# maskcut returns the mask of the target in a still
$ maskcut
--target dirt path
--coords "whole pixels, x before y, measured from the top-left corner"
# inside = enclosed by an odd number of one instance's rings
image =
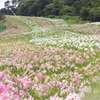
[[[56,27],[52,25],[51,22],[50,22],[46,20],[39,19],[35,17],[26,17],[37,22],[44,28],[54,28]]]

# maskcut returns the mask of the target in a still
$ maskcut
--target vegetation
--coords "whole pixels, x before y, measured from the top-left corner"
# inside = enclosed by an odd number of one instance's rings
[[[15,13],[24,16],[12,16],[6,15],[6,19],[5,23],[1,23],[5,20],[5,17],[2,13],[0,16],[0,22],[3,26],[7,27],[5,31],[0,32],[0,100],[59,100],[96,100],[100,99],[100,40],[100,22],[85,23],[83,22],[90,21],[100,21],[100,5],[99,7],[100,1],[98,0],[93,1],[91,0],[49,0],[12,0],[12,6],[9,5],[10,1],[5,2],[5,8],[0,10],[6,14],[12,14],[13,10]],[[38,17],[32,17],[36,15]]]
[[[100,97],[100,60],[100,23],[77,24],[73,25],[74,24],[68,25],[65,21],[61,19],[47,18],[43,17],[15,16],[7,16],[5,24],[7,27],[6,31],[0,32],[0,100],[6,100],[4,99],[11,100],[98,100]],[[66,28],[73,31],[63,30]],[[76,33],[78,32],[82,32],[84,34]]]
[[[95,1],[90,0],[86,1],[88,0],[12,0],[12,6],[10,6],[10,1],[6,1],[5,4],[5,8],[0,10],[2,11],[2,12],[6,14],[12,14],[10,10],[8,9],[11,8],[16,14],[20,15],[27,16],[51,16],[53,17],[66,15],[69,16],[80,16],[81,19],[87,21],[100,21],[100,0],[93,0]]]

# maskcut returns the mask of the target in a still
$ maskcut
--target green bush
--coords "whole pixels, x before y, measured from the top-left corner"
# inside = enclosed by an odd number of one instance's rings
[[[55,15],[49,15],[46,17],[51,18],[55,18]]]

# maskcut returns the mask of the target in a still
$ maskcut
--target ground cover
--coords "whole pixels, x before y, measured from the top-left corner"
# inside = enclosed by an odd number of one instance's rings
[[[13,22],[8,21],[11,25],[12,31],[8,31],[8,32],[0,35],[0,81],[0,100],[94,100],[98,100],[99,96],[100,70],[100,37],[98,36],[90,36],[75,34],[73,32],[60,30],[56,28],[52,27],[53,28],[46,27],[42,27],[42,20],[44,20],[45,19],[31,18],[15,16],[9,16],[8,18],[13,20]],[[48,23],[50,27],[50,19]],[[16,37],[13,36],[13,34],[16,34]],[[57,23],[57,21],[55,25],[56,27]],[[47,21],[48,20],[44,21],[46,23]],[[93,98],[91,95],[93,95],[94,94]],[[38,22],[41,21],[40,23]]]
[[[84,96],[84,91],[89,93],[88,89],[90,90],[89,84],[93,81],[97,80],[100,78],[98,76],[100,72],[99,73],[100,67],[99,69],[100,59],[100,53],[99,51],[91,52],[90,51],[81,53],[74,50],[70,50],[62,48],[57,48],[50,46],[51,47],[39,46],[34,46],[30,44],[28,44],[22,41],[23,42],[16,42],[5,44],[7,43],[1,43],[0,45],[2,49],[0,51],[0,62],[1,70],[9,69],[8,71],[9,75],[6,76],[6,82],[4,79],[3,81],[11,86],[8,88],[9,92],[7,92],[7,95],[11,95],[13,92],[16,93],[16,98],[28,98],[32,98],[40,100],[45,99],[43,98],[53,100],[50,98],[55,98],[53,97],[56,93],[57,94],[57,98],[65,98],[65,100],[69,100],[68,97],[69,93],[73,93],[73,98],[83,98],[78,95]],[[1,94],[4,98],[6,96],[1,93]],[[84,90],[87,88],[87,91]],[[11,96],[10,100],[13,97]],[[17,86],[19,85],[20,87]]]

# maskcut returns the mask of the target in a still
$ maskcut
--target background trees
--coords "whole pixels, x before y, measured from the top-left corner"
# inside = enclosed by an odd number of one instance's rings
[[[100,0],[94,0],[96,1],[89,0],[88,2],[84,2],[84,4],[81,8],[80,11],[80,15],[83,20],[96,21],[100,21]]]
[[[100,0],[12,0],[12,2],[10,2],[7,0],[5,3],[5,8],[11,7],[16,14],[27,16],[46,16],[53,15],[54,17],[57,16],[69,15],[72,16],[80,16],[83,20],[96,21],[100,21]],[[3,12],[5,12],[5,9],[0,10]],[[8,12],[5,13],[9,14]],[[9,5],[12,4],[11,6]]]

